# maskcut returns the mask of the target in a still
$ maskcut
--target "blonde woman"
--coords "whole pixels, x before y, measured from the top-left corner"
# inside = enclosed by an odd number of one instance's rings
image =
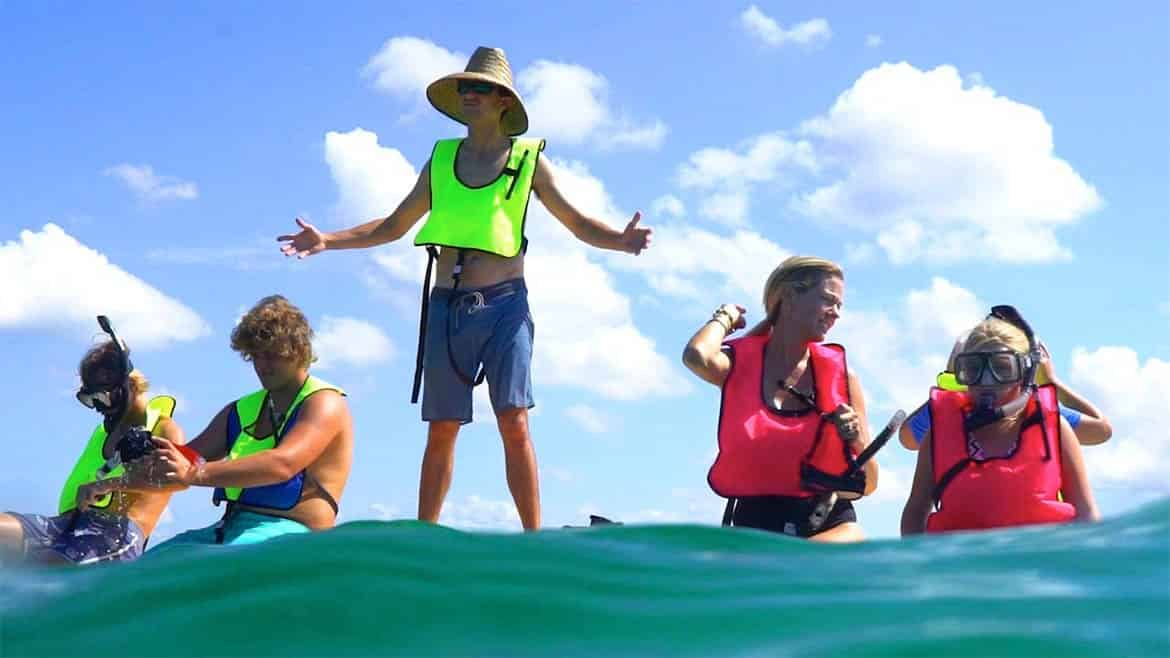
[[[1019,525],[1100,519],[1086,474],[1077,438],[1068,421],[1059,414],[1056,387],[1051,384],[1036,387],[1028,385],[1038,364],[1039,347],[1035,344],[1029,328],[1010,307],[995,307],[992,316],[973,328],[954,360],[956,383],[967,387],[966,392],[933,388],[929,400],[931,427],[924,435],[911,491],[902,516],[902,534],[982,529]],[[999,308],[1011,310],[1010,314],[996,312]]]
[[[864,399],[860,382],[846,367],[844,347],[823,342],[840,315],[845,289],[843,270],[831,261],[809,256],[794,256],[784,261],[770,275],[764,287],[765,318],[743,337],[729,341],[726,336],[746,326],[743,306],[724,303],[694,335],[684,350],[683,363],[703,380],[723,390],[718,432],[719,453],[707,477],[713,491],[729,499],[725,524],[763,529],[820,541],[857,541],[864,538],[849,498],[871,493],[877,485],[878,467],[871,459],[852,481],[851,491],[832,492],[811,483],[811,476],[841,477],[869,442]]]

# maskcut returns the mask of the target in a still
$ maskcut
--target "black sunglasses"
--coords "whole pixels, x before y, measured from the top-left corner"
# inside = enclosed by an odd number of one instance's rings
[[[480,81],[460,80],[456,82],[458,94],[463,95],[469,93],[474,93],[480,95],[486,95],[490,94],[498,88],[492,83]]]

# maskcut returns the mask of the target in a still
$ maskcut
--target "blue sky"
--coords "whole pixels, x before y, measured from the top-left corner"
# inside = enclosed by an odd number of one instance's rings
[[[395,5],[380,3],[288,7],[261,2],[229,12],[214,2],[181,9],[150,4],[5,6],[0,12],[3,148],[0,184],[0,358],[15,366],[3,380],[8,464],[0,481],[0,508],[47,512],[96,418],[73,401],[76,362],[98,332],[92,316],[107,312],[127,338],[155,389],[180,397],[179,422],[194,436],[222,405],[257,386],[250,369],[228,349],[228,334],[241,312],[264,294],[284,293],[305,310],[321,337],[319,374],[349,389],[357,430],[355,465],[342,505],[344,519],[413,517],[425,428],[408,402],[422,258],[408,243],[287,263],[272,240],[300,214],[329,229],[389,213],[411,184],[436,138],[459,135],[459,127],[426,106],[421,89],[432,79],[460,67],[477,44],[504,47],[557,178],[573,202],[617,226],[639,208],[657,233],[654,248],[637,259],[581,246],[542,209],[531,214],[528,276],[536,327],[534,439],[541,467],[545,525],[581,523],[591,511],[630,521],[718,523],[721,504],[704,482],[713,453],[718,391],[690,376],[678,362],[684,341],[720,302],[740,302],[758,319],[763,278],[786,254],[811,253],[841,261],[847,272],[846,315],[830,337],[845,344],[866,391],[873,426],[921,401],[954,336],[996,302],[1019,306],[1051,348],[1061,376],[1105,409],[1117,430],[1112,443],[1084,451],[1103,512],[1110,516],[1170,490],[1158,468],[1170,451],[1163,415],[1170,406],[1170,238],[1167,7],[1154,3],[1045,7],[994,2],[962,8],[925,3],[863,8],[853,3],[726,3]],[[476,423],[463,431],[444,522],[462,527],[516,529],[495,429],[480,390]],[[884,476],[877,495],[858,507],[869,535],[894,536],[914,457],[893,444],[879,456]],[[215,520],[207,490],[176,495],[157,537]]]

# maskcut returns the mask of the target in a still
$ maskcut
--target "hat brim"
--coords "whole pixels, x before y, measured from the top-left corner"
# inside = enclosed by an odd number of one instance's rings
[[[487,82],[507,90],[514,99],[512,106],[501,116],[501,129],[507,136],[518,136],[528,131],[528,117],[522,99],[515,89],[492,76],[474,72],[459,72],[439,79],[429,85],[426,90],[427,100],[440,112],[465,126],[467,122],[463,116],[461,99],[457,89],[459,80]]]

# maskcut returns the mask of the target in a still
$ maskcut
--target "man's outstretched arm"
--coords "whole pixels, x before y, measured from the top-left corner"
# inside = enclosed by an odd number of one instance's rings
[[[652,229],[639,227],[640,212],[636,212],[623,231],[615,230],[600,220],[584,215],[566,200],[557,187],[551,169],[545,160],[540,160],[534,175],[533,188],[538,197],[551,214],[567,228],[581,241],[598,248],[631,253],[637,255],[651,244]]]
[[[429,160],[424,166],[413,188],[395,210],[386,218],[378,218],[354,227],[334,232],[324,232],[297,217],[296,222],[301,229],[299,233],[282,235],[276,239],[282,243],[281,250],[285,255],[303,258],[327,249],[333,250],[371,247],[395,241],[404,236],[410,229],[430,208]]]

